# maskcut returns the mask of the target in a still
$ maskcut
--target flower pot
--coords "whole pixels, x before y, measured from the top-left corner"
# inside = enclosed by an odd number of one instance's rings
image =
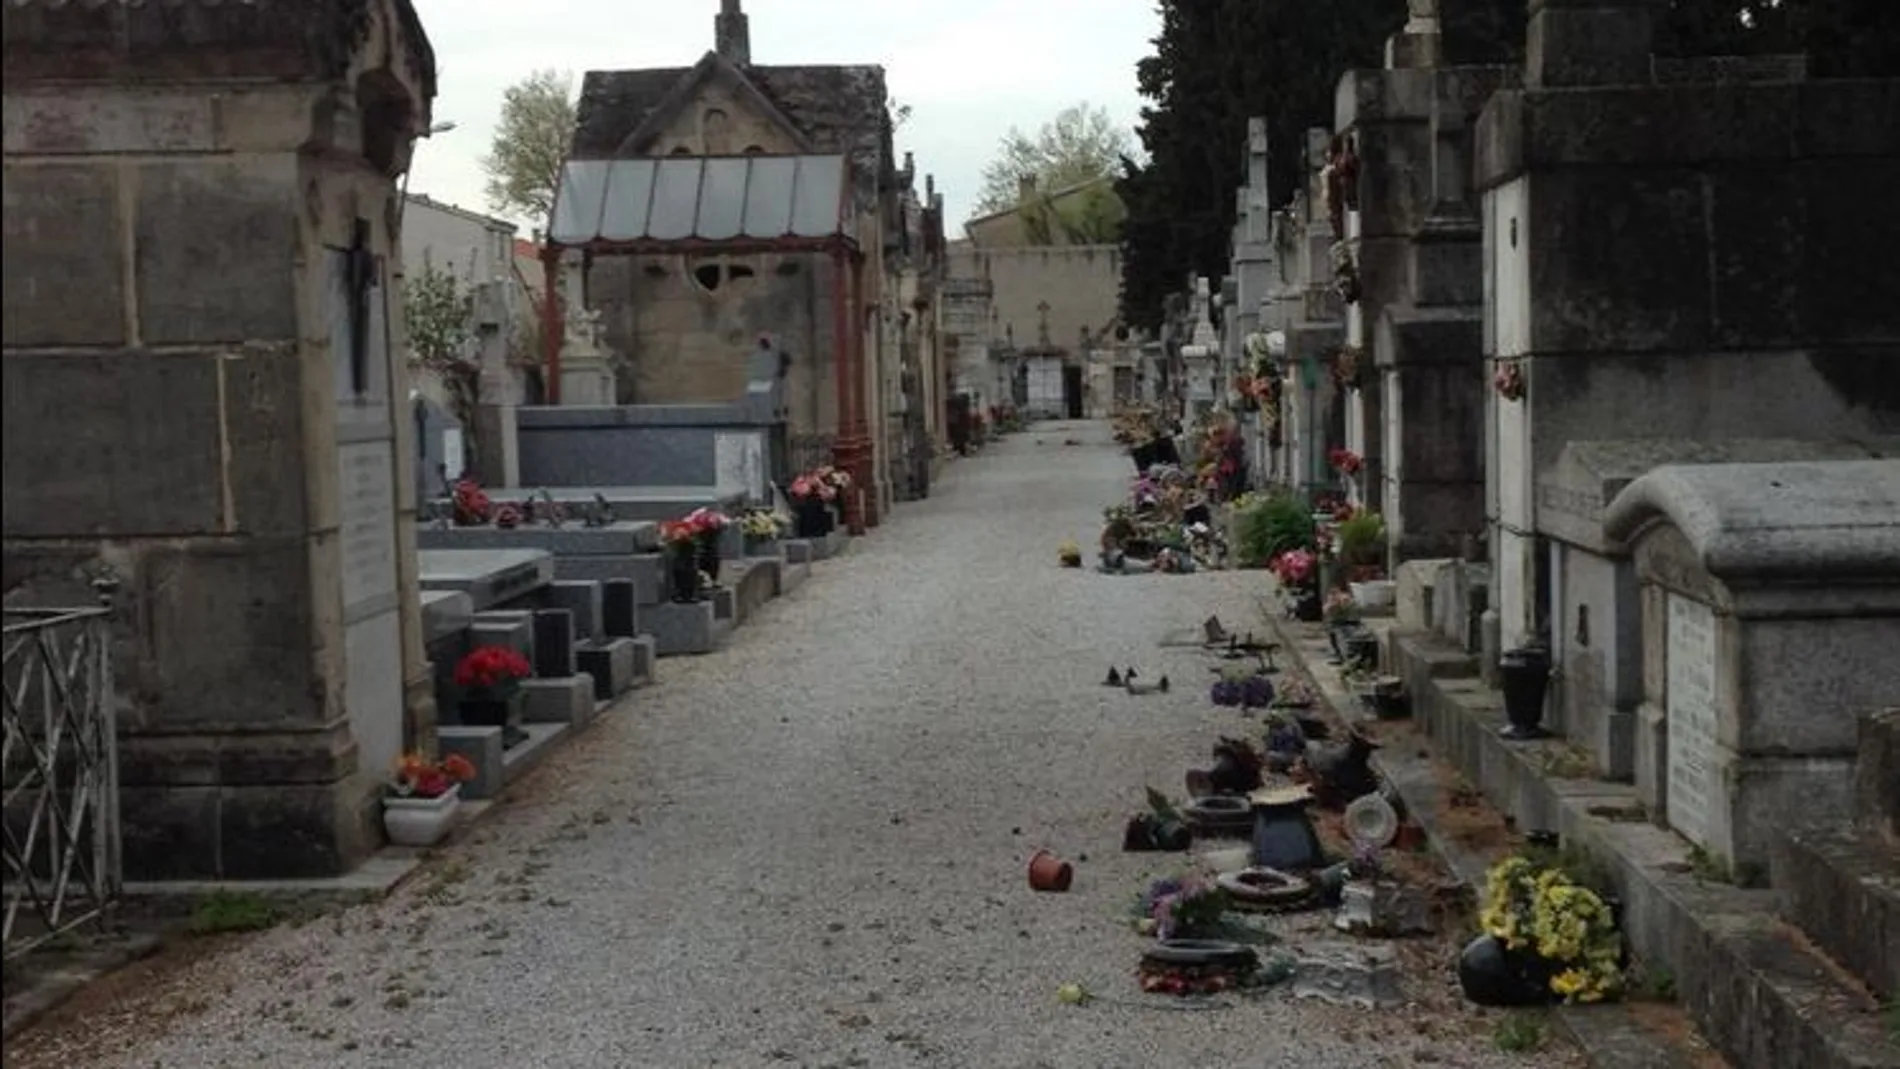
[[[1558,1000],[1550,988],[1550,979],[1557,970],[1552,963],[1531,952],[1509,950],[1495,937],[1485,933],[1471,941],[1461,953],[1458,965],[1459,980],[1466,998],[1479,1005],[1491,1007],[1525,1007],[1551,1004]]]
[[[452,827],[458,812],[460,784],[456,784],[442,795],[432,798],[389,796],[384,797],[383,821],[388,838],[393,845],[412,847],[430,847],[440,842]]]
[[[465,726],[496,727],[502,729],[503,749],[512,747],[525,740],[527,735],[520,726],[526,697],[525,692],[516,687],[505,691],[471,691],[463,694],[457,705],[461,724]]]
[[[1383,579],[1349,583],[1353,601],[1367,610],[1380,610],[1392,607],[1396,600],[1396,581]]]
[[[1174,821],[1165,821],[1151,814],[1144,814],[1131,818],[1125,830],[1123,849],[1128,852],[1177,852],[1187,850],[1192,844],[1192,834],[1185,825]]]
[[[1515,739],[1536,739],[1547,735],[1540,725],[1550,674],[1549,653],[1538,647],[1523,647],[1502,653],[1499,663],[1502,689],[1508,724],[1501,733],[1505,737]]]
[[[767,558],[776,557],[778,553],[778,540],[774,538],[762,538],[746,536],[744,546],[745,556],[753,558],[763,557]]]
[[[1157,451],[1155,443],[1151,442],[1131,448],[1131,454],[1137,473],[1144,473],[1157,461]]]
[[[1032,857],[1029,864],[1028,875],[1031,888],[1036,891],[1057,893],[1069,891],[1073,877],[1073,870],[1071,865],[1045,850],[1040,850]]]
[[[695,554],[698,570],[708,576],[715,585],[719,577],[722,562],[721,545],[722,532],[713,531],[700,535],[695,542]]]
[[[1320,867],[1324,862],[1323,852],[1308,812],[1309,799],[1303,796],[1290,796],[1285,800],[1253,805],[1251,859],[1254,865],[1282,871],[1307,871]]]
[[[669,596],[673,603],[691,603],[700,600],[700,568],[696,547],[690,544],[670,546],[667,556]]]

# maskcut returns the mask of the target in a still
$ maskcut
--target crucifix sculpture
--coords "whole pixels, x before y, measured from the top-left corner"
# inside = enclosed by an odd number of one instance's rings
[[[358,218],[353,224],[351,245],[345,251],[346,309],[348,317],[348,355],[353,393],[360,396],[368,392],[369,360],[370,293],[375,288],[377,271],[375,258],[369,246],[369,222]]]

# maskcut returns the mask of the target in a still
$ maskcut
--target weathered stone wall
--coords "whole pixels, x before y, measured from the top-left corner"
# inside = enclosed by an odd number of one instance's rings
[[[1037,345],[1043,317],[1038,305],[1047,302],[1049,339],[1054,346],[1074,349],[1085,329],[1098,336],[1117,318],[1121,260],[1119,249],[1113,246],[1037,246],[989,248],[959,243],[950,247],[948,277],[958,279],[986,279],[992,284],[991,309],[995,314],[993,343],[1000,344],[1009,337],[1019,349]]]
[[[1494,468],[1517,475],[1492,487],[1489,508],[1498,529],[1503,643],[1511,646],[1533,630],[1531,533],[1539,526],[1529,485],[1546,476],[1566,442],[1634,437],[1696,439],[1857,437],[1900,430],[1900,319],[1888,294],[1900,291],[1900,268],[1891,255],[1900,227],[1882,192],[1900,184],[1900,89],[1891,81],[1607,85],[1559,91],[1508,90],[1493,96],[1478,124],[1475,178],[1487,199],[1487,353],[1522,359],[1528,393],[1520,403],[1487,399]]]
[[[115,8],[103,19],[65,8],[8,12],[5,123],[4,384],[4,589],[12,604],[86,604],[85,578],[106,569],[122,578],[115,650],[126,876],[131,879],[291,877],[344,871],[380,841],[376,806],[383,766],[406,742],[433,739],[433,709],[416,608],[412,516],[409,420],[393,417],[407,387],[386,358],[401,347],[399,300],[388,280],[395,257],[393,182],[434,87],[427,45],[384,15],[346,26],[267,2],[258,10],[196,11],[189,41],[165,9]],[[368,380],[345,401],[331,318],[333,250],[351,246],[359,218],[386,280],[371,293]],[[347,495],[381,486],[369,528],[346,526]],[[267,16],[289,39],[219,36]],[[211,92],[205,77],[241,76]],[[361,458],[345,473],[343,442]]]
[[[836,350],[830,300],[836,269],[828,256],[804,253],[725,257],[647,256],[597,258],[587,277],[587,304],[601,311],[608,346],[628,357],[629,370],[621,377],[621,404],[726,403],[744,395],[748,363],[761,334],[769,335],[793,358],[786,385],[793,433],[835,433],[837,421]],[[696,274],[718,283],[710,290]]]

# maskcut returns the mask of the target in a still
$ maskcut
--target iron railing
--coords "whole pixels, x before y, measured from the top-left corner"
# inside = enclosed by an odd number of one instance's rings
[[[53,938],[88,925],[111,927],[121,887],[118,773],[110,656],[110,598],[115,583],[96,582],[104,607],[5,610],[3,666],[0,671],[4,686],[4,742],[0,746],[4,871],[4,957],[9,960]]]

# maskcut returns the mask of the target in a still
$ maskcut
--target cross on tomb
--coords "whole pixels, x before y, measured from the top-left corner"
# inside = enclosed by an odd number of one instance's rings
[[[346,311],[348,318],[348,357],[353,392],[359,396],[368,392],[369,358],[370,295],[377,283],[377,264],[369,245],[369,221],[359,218],[353,222],[351,245],[345,250]]]

